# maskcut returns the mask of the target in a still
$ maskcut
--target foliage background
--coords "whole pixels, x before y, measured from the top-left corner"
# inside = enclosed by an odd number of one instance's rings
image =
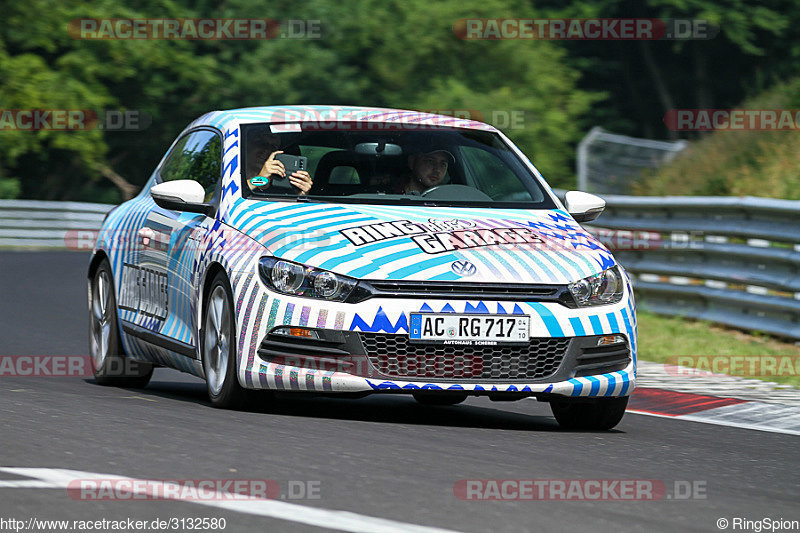
[[[437,110],[476,109],[489,116],[494,111],[524,113],[524,127],[504,130],[525,151],[553,185],[567,187],[574,184],[574,146],[591,126],[598,125],[619,133],[656,138],[676,137],[664,127],[662,116],[671,108],[734,107],[742,100],[796,76],[800,62],[800,5],[793,0],[446,0],[317,0],[313,2],[246,0],[133,0],[122,5],[110,0],[5,0],[0,28],[0,109],[53,109],[138,110],[152,116],[152,124],[143,132],[83,131],[73,132],[0,130],[0,197],[117,202],[142,185],[175,136],[195,117],[212,109],[281,104],[349,104]],[[686,41],[599,41],[459,40],[452,27],[459,18],[489,18],[602,17],[653,17],[709,20],[721,29],[715,39]],[[322,38],[249,41],[76,40],[67,33],[67,23],[74,18],[260,18],[321,20]],[[788,165],[791,149],[783,145],[779,164]],[[707,189],[720,193],[737,193],[728,186]],[[757,160],[762,146],[746,157]]]

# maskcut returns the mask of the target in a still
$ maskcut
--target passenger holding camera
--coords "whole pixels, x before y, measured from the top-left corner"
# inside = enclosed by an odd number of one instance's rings
[[[280,150],[275,150],[270,153],[259,170],[256,175],[248,179],[248,184],[253,191],[258,192],[264,191],[272,184],[272,180],[276,177],[284,178],[288,177],[283,163],[276,159],[276,155],[284,153]],[[304,170],[296,170],[288,176],[289,183],[298,189],[300,195],[306,195],[311,188],[313,184],[312,178],[308,172]],[[256,159],[255,164],[257,165],[260,159]]]

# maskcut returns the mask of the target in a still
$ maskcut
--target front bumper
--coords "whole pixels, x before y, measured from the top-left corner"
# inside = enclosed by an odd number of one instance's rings
[[[590,397],[630,395],[635,383],[636,357],[636,331],[635,314],[628,293],[619,304],[574,310],[553,302],[426,301],[415,299],[374,299],[358,304],[343,304],[277,295],[258,284],[258,289],[234,297],[250,304],[239,312],[239,380],[244,388],[333,393],[409,392],[445,390],[497,397],[546,396],[550,395]],[[509,350],[478,360],[461,346],[425,345],[411,353],[408,349],[408,313],[418,311],[467,313],[484,312],[495,314],[523,313],[531,315],[531,341],[544,342],[548,353],[562,345],[563,357],[545,361],[531,360],[515,366],[509,363],[516,352]],[[269,333],[282,325],[312,328],[340,335],[323,350],[310,346],[306,351],[283,345]],[[619,333],[626,338],[627,357],[611,357],[613,365],[603,365],[603,358],[586,361],[586,350],[598,337]],[[529,350],[532,356],[541,353],[541,345]],[[371,342],[356,342],[370,337]]]
[[[305,368],[271,364],[261,368],[256,375],[253,388],[328,393],[364,392],[371,393],[409,393],[422,390],[429,391],[462,391],[474,395],[486,395],[498,398],[506,394],[516,399],[525,396],[614,397],[629,396],[635,385],[634,363],[632,361],[624,370],[595,376],[574,378],[564,381],[548,383],[529,383],[490,381],[480,383],[411,381],[407,380],[387,380],[364,378],[340,372],[324,372]]]
[[[257,384],[266,389],[318,392],[403,392],[447,390],[499,397],[506,393],[514,398],[549,394],[576,396],[626,396],[633,388],[633,359],[628,340],[611,345],[597,346],[601,335],[532,339],[527,346],[482,345],[465,347],[452,345],[412,344],[402,334],[380,334],[331,330],[312,330],[320,340],[286,336],[275,332],[286,328],[278,327],[265,337],[258,352],[260,363]]]

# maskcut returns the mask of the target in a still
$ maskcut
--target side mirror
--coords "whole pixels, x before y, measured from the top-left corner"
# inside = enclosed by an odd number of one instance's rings
[[[606,202],[602,198],[588,193],[577,191],[568,191],[565,196],[565,206],[570,215],[578,222],[587,222],[592,221],[599,217],[605,208]]]
[[[156,204],[165,209],[177,211],[202,213],[211,216],[214,210],[214,206],[204,202],[205,196],[205,191],[202,185],[196,181],[192,180],[175,180],[154,185],[150,190],[150,194]]]

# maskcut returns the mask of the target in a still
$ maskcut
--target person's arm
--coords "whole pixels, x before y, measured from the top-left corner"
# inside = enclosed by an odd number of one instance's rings
[[[278,175],[282,177],[286,177],[285,167],[281,162],[275,159],[276,154],[283,153],[282,151],[275,151],[270,154],[258,174],[247,181],[252,190],[262,190],[268,188],[271,183],[271,175]],[[296,171],[289,176],[289,180],[291,184],[300,190],[299,194],[303,195],[307,194],[313,184],[310,174],[305,171]],[[265,183],[258,183],[265,180]]]
[[[291,184],[300,190],[300,195],[304,195],[308,193],[311,188],[313,184],[312,179],[310,175],[307,171],[296,171],[289,176],[289,180]]]
[[[285,176],[285,170],[283,165],[280,161],[275,160],[275,156],[280,153],[284,153],[281,151],[276,151],[271,153],[256,176],[248,179],[248,184],[252,190],[262,190],[267,188],[271,185],[271,180],[270,176],[274,174],[282,176]]]

